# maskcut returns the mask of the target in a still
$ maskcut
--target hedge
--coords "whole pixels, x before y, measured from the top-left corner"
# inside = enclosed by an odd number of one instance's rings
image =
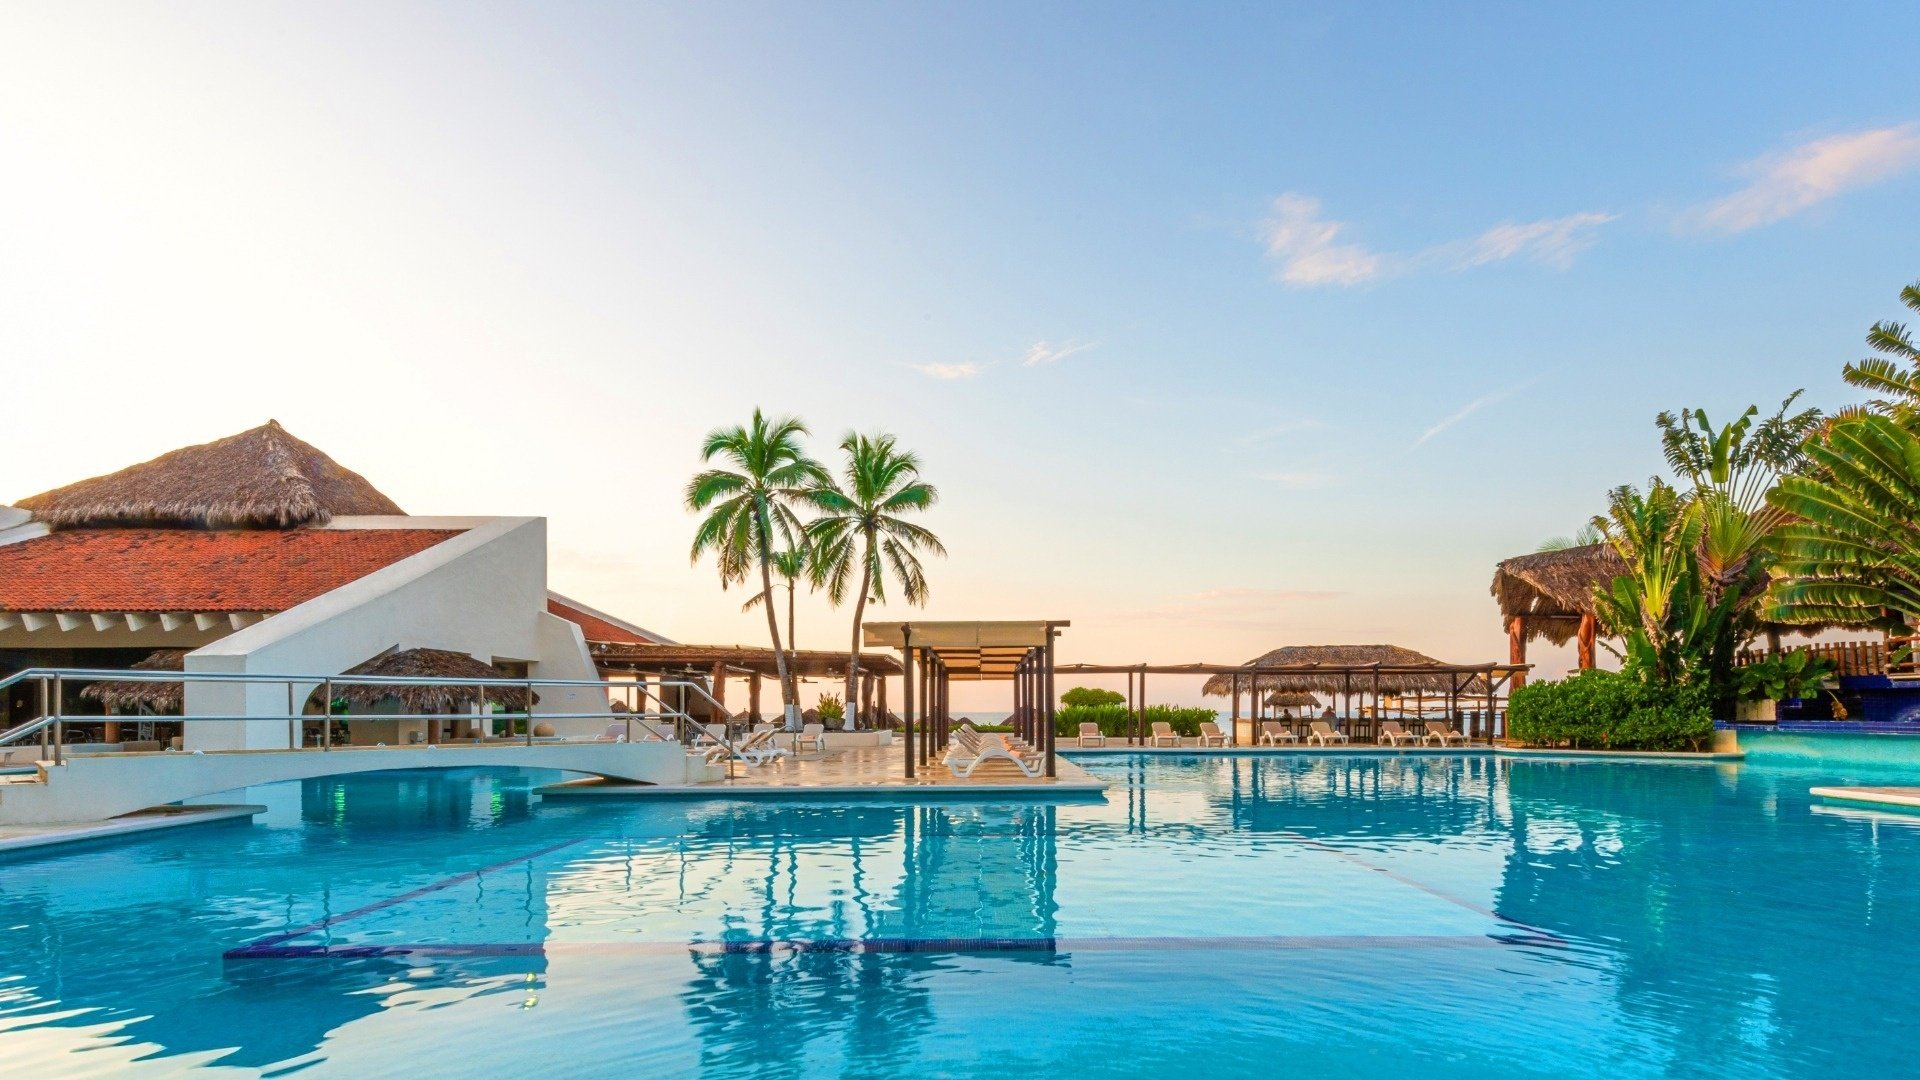
[[[1704,689],[1654,686],[1614,672],[1590,670],[1560,681],[1533,682],[1511,693],[1506,727],[1510,738],[1530,746],[1627,750],[1702,750],[1710,743],[1713,725],[1708,693]]]
[[[1084,722],[1097,723],[1105,736],[1122,739],[1132,733],[1135,719],[1123,705],[1101,705],[1097,706],[1069,706],[1056,711],[1056,736],[1071,739],[1079,734],[1079,725]],[[1143,731],[1151,731],[1152,722],[1161,721],[1169,723],[1175,732],[1186,737],[1198,736],[1200,723],[1217,720],[1217,711],[1205,708],[1182,708],[1164,705],[1147,707]]]

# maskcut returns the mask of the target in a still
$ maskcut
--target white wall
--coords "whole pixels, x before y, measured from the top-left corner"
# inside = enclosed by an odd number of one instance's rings
[[[549,624],[558,621],[546,613],[546,522],[540,518],[339,518],[327,528],[464,528],[460,535],[186,655],[186,671],[277,674],[339,673],[391,648],[429,647],[465,652],[481,659],[526,661],[534,677],[594,677],[594,669],[577,629],[568,636]],[[285,684],[189,683],[186,688],[185,714],[252,716],[243,722],[187,722],[187,749],[285,748],[289,741],[289,693]],[[605,692],[573,700],[550,687],[542,693],[541,712],[605,711]],[[555,722],[563,733],[601,731],[605,721]],[[293,686],[291,712],[296,714],[317,683],[310,680]]]

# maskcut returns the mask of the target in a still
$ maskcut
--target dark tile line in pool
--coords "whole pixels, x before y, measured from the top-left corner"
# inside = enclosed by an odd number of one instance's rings
[[[579,953],[602,955],[617,953],[655,956],[696,955],[762,955],[808,953],[887,954],[924,953],[965,954],[1155,951],[1476,948],[1523,946],[1565,947],[1565,942],[1550,935],[1489,934],[1485,935],[1301,935],[1190,937],[989,938],[764,939],[709,942],[606,942],[340,945],[248,945],[225,952],[226,959],[355,959],[421,956],[507,956]]]
[[[588,838],[576,837],[541,849],[443,879],[397,895],[281,933],[267,936],[228,951],[225,955],[229,956],[281,945],[285,942],[312,934],[341,924],[504,869],[539,858],[584,842]]]
[[[1296,832],[1281,832],[1276,835],[1326,853],[1371,871],[1382,873],[1396,881],[1475,914],[1489,918],[1524,931],[1537,943],[1551,943],[1564,947],[1568,942],[1549,931],[1508,918],[1495,911],[1483,908],[1415,879],[1361,858],[1345,850]]]

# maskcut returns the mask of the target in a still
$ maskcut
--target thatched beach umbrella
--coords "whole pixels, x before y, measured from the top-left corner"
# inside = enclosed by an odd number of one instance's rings
[[[337,515],[400,515],[404,512],[363,478],[270,421],[263,426],[213,442],[179,449],[144,463],[20,500],[17,504],[55,528],[108,527],[286,528],[325,523]]]
[[[161,714],[178,715],[184,708],[183,684],[178,681],[125,681],[94,682],[81,689],[81,698],[101,704],[110,713]],[[152,672],[183,672],[186,649],[160,649],[129,666],[129,670]]]
[[[1275,691],[1268,694],[1265,700],[1267,706],[1273,708],[1301,708],[1310,710],[1319,709],[1320,700],[1313,694],[1300,691]]]
[[[348,682],[335,682],[333,689],[336,700],[345,700],[356,712],[395,700],[407,714],[435,714],[464,712],[473,708],[483,691],[480,687],[464,685],[359,684]],[[386,653],[346,671],[340,679],[360,676],[482,680],[504,678],[502,671],[464,653],[448,650],[417,648]],[[492,686],[483,688],[486,700],[514,713],[528,711],[527,691],[520,688]]]

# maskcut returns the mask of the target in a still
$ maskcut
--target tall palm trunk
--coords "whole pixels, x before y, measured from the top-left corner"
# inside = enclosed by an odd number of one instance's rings
[[[786,653],[783,649],[777,616],[770,602],[772,585],[770,526],[763,507],[757,507],[758,560],[763,581],[763,591],[769,602],[763,603],[777,666],[777,673],[781,688],[783,708],[783,724],[790,730],[796,730],[797,713],[794,708],[797,703],[797,689],[793,682]]]
[[[867,538],[866,553],[862,566],[861,582],[853,617],[849,664],[847,670],[844,701],[846,721],[845,730],[855,730],[857,719],[857,684],[859,676],[858,665],[862,646],[861,632],[864,608],[868,598],[873,554],[873,539],[870,533]]]

